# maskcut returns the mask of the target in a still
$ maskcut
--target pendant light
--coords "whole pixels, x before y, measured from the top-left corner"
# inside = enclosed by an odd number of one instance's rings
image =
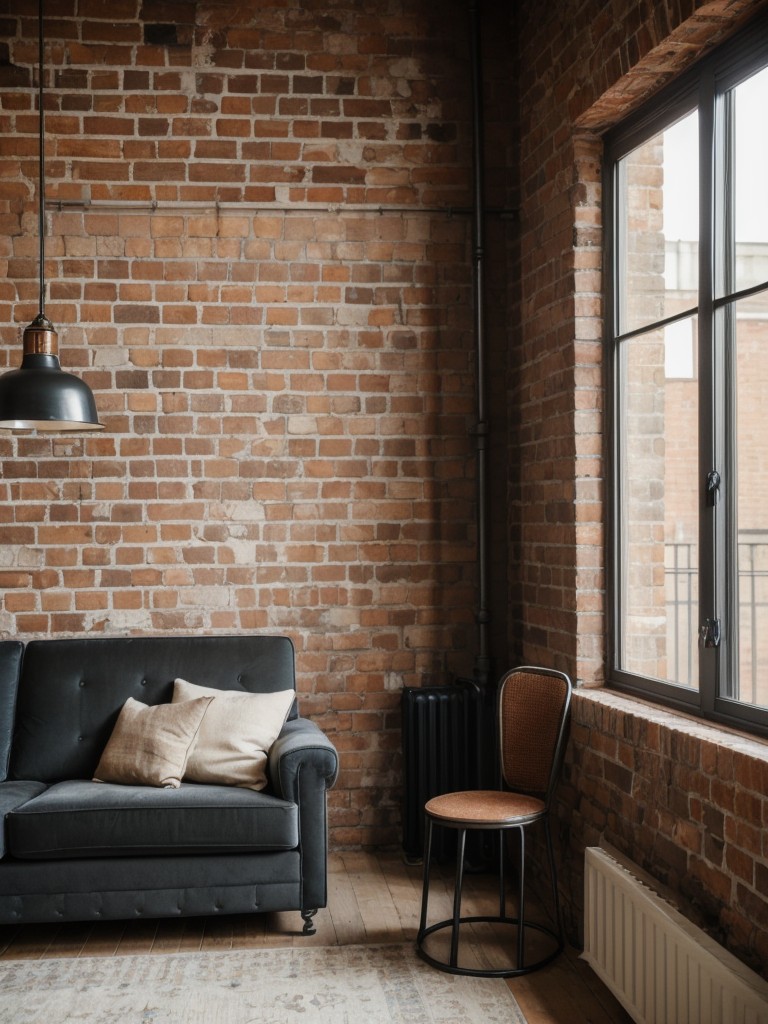
[[[104,429],[99,422],[93,394],[86,384],[75,376],[61,370],[58,355],[58,335],[45,314],[45,179],[44,156],[44,106],[43,85],[44,69],[43,0],[39,0],[39,66],[38,70],[39,148],[38,226],[39,236],[39,313],[23,332],[23,355],[21,367],[0,376],[0,430],[33,430],[51,432],[94,431]]]

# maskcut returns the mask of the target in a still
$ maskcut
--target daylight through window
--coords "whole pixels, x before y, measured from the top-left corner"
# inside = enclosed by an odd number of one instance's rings
[[[768,186],[768,134],[764,128],[768,99],[768,30],[764,22],[696,68],[655,103],[606,139],[607,249],[612,284],[608,298],[613,390],[614,481],[612,681],[725,721],[768,731]]]

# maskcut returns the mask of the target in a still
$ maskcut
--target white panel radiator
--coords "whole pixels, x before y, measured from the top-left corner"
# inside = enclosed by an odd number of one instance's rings
[[[768,984],[686,918],[649,886],[650,879],[639,868],[625,867],[602,849],[593,847],[586,850],[585,881],[584,958],[638,1024],[768,1024]]]

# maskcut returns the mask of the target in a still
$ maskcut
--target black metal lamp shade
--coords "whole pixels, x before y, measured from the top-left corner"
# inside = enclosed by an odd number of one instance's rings
[[[44,315],[39,314],[25,330],[23,340],[24,352],[21,367],[0,376],[0,430],[31,430],[57,432],[84,431],[96,431],[104,429],[99,422],[93,394],[85,383],[77,377],[61,370],[57,352],[57,333]]]

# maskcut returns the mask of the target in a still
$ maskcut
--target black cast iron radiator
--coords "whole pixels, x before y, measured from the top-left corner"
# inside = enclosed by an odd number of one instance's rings
[[[482,725],[482,705],[481,692],[474,680],[460,679],[453,684],[443,686],[405,687],[402,696],[402,724],[404,767],[403,846],[406,860],[417,861],[423,856],[424,833],[424,804],[433,796],[448,792],[479,788],[482,771],[480,732]],[[433,832],[433,857],[441,860],[454,858],[456,836],[454,831],[440,828]]]

